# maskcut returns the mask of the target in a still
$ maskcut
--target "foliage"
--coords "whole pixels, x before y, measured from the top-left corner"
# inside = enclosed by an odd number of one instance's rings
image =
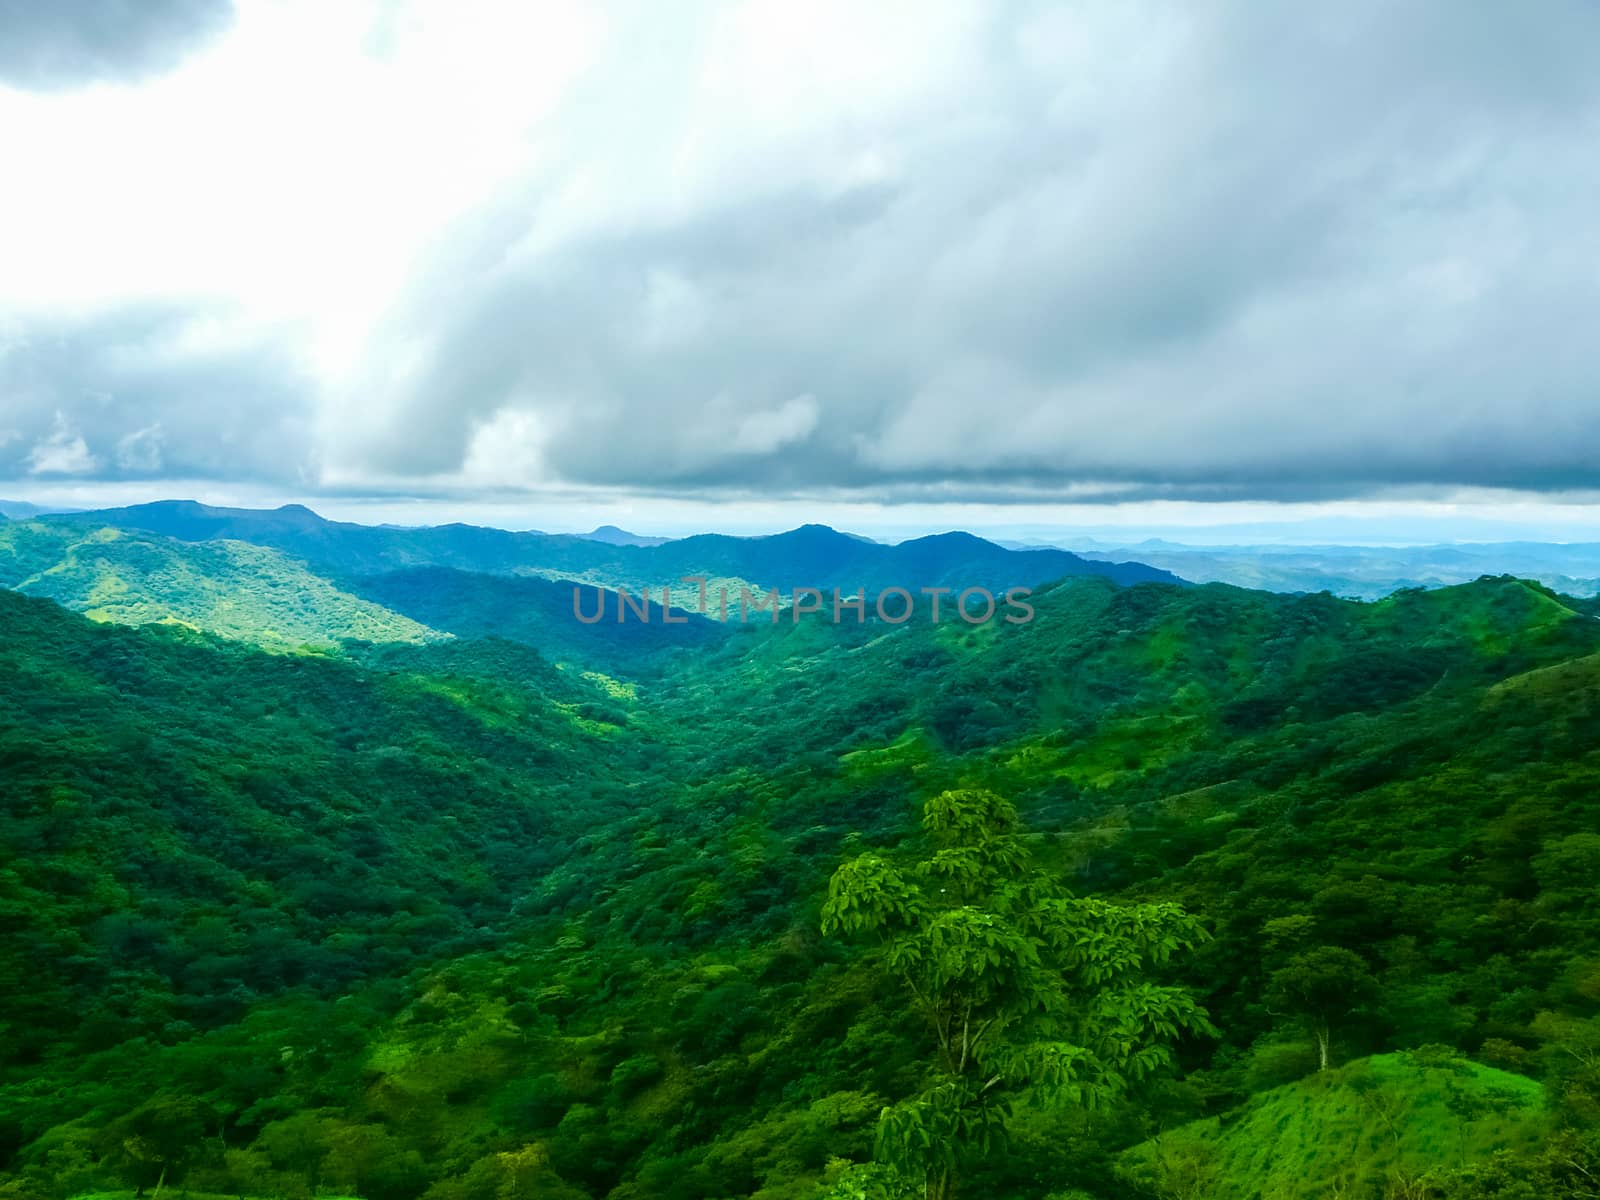
[[[1303,1018],[1313,1034],[1319,1051],[1319,1071],[1328,1069],[1332,1029],[1336,1021],[1357,1011],[1372,1000],[1377,990],[1376,981],[1360,956],[1340,946],[1323,946],[1297,955],[1271,976],[1271,994],[1275,1000]]]
[[[964,789],[942,792],[925,803],[921,822],[928,844],[925,857],[902,868],[881,854],[861,853],[835,871],[822,910],[823,932],[875,938],[877,968],[900,983],[932,1038],[930,1062],[919,1094],[883,1111],[878,1145],[887,1162],[899,1172],[925,1178],[925,1195],[934,1200],[952,1195],[963,1159],[996,1151],[1017,1100],[1103,1104],[1170,1061],[1171,1044],[1181,1033],[1211,1029],[1187,993],[1148,982],[1144,975],[1203,938],[1198,923],[1171,904],[1120,906],[1070,896],[1033,863],[1013,804],[988,790]]]

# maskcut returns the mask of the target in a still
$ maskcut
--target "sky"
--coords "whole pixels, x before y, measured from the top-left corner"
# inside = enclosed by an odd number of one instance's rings
[[[1269,540],[1490,540],[1499,535],[1600,541],[1600,4],[1546,0],[1535,9],[1491,3],[997,2],[489,3],[484,0],[0,0],[0,497],[85,507],[174,496],[245,505],[302,501],[333,517],[579,529],[607,520],[646,532],[757,531],[819,520],[882,535],[961,527],[1015,536],[1097,531]]]

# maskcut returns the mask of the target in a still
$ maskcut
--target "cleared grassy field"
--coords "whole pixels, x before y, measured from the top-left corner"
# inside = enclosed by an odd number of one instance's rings
[[[1423,1050],[1374,1056],[1267,1091],[1230,1113],[1185,1125],[1130,1149],[1119,1164],[1128,1181],[1159,1196],[1199,1200],[1306,1200],[1363,1194],[1371,1182],[1420,1176],[1428,1170],[1470,1165],[1502,1150],[1528,1150],[1538,1143],[1544,1125],[1544,1101],[1538,1082],[1445,1053]]]

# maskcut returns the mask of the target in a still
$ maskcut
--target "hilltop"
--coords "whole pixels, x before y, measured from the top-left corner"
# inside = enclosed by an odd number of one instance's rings
[[[1383,1194],[1409,1187],[1415,1195],[1430,1176],[1437,1184],[1454,1172],[1486,1161],[1496,1154],[1532,1153],[1547,1132],[1548,1118],[1543,1090],[1526,1076],[1492,1068],[1438,1048],[1374,1056],[1261,1093],[1236,1110],[1172,1129],[1123,1153],[1119,1166],[1125,1179],[1144,1194],[1204,1196],[1208,1200],[1250,1200],[1265,1195],[1290,1200],[1326,1200],[1354,1194]]]

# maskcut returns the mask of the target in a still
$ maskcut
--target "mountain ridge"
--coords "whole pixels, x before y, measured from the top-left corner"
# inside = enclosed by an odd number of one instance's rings
[[[888,546],[818,525],[747,538],[709,532],[653,545],[613,544],[571,535],[511,531],[463,524],[402,528],[329,521],[300,504],[265,510],[210,507],[191,500],[169,500],[134,506],[63,514],[48,519],[64,523],[144,529],[192,542],[224,537],[270,546],[341,574],[376,573],[425,564],[500,574],[539,574],[628,587],[673,585],[678,575],[693,574],[746,579],[767,587],[865,588],[870,595],[889,587],[1033,587],[1058,578],[1085,575],[1104,576],[1119,584],[1185,582],[1172,572],[1135,562],[1104,562],[1063,550],[1013,551],[970,533],[950,532]]]

